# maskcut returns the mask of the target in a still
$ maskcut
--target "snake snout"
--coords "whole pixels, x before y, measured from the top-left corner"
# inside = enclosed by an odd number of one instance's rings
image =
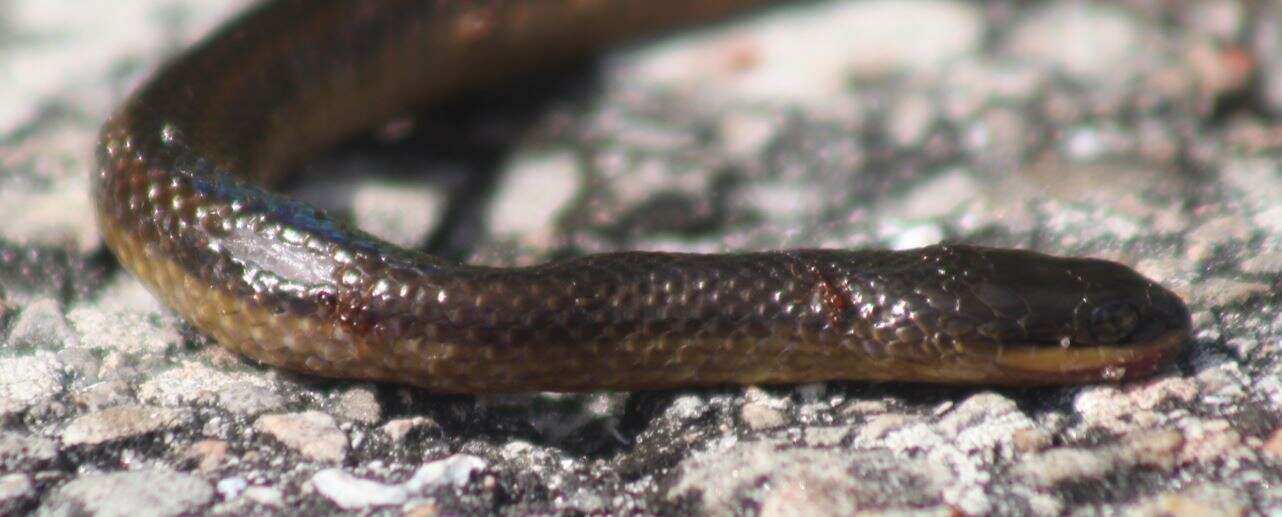
[[[1072,309],[1072,329],[1066,329],[1056,338],[1053,324],[1044,325],[1045,334],[1029,341],[1032,346],[1008,349],[998,361],[1008,374],[1018,379],[1039,378],[1044,382],[1083,382],[1116,381],[1140,377],[1155,372],[1177,355],[1189,337],[1191,325],[1188,309],[1177,295],[1128,267],[1114,262],[1092,259],[1058,259],[1069,263],[1067,280],[1053,286],[1066,292],[1079,293]]]

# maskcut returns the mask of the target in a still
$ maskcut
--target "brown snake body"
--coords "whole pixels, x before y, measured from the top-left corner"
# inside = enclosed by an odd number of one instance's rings
[[[759,2],[738,0],[314,1],[280,0],[257,7],[162,69],[115,113],[103,128],[92,185],[100,226],[112,252],[172,308],[223,345],[271,365],[317,375],[410,383],[443,392],[630,389],[733,383],[786,383],[831,380],[887,380],[1004,384],[1045,384],[1117,380],[1151,373],[1179,350],[1189,333],[1189,315],[1179,297],[1128,268],[1111,262],[969,246],[934,246],[905,252],[805,250],[719,255],[631,252],[596,255],[524,268],[489,268],[457,264],[390,245],[267,189],[290,165],[408,106],[430,102],[668,27],[720,17]]]

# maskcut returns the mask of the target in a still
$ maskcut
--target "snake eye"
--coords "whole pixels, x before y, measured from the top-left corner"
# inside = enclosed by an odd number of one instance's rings
[[[1102,344],[1109,344],[1116,343],[1126,338],[1134,331],[1139,319],[1139,314],[1134,305],[1122,302],[1103,304],[1092,311],[1090,323],[1090,331],[1095,340]]]

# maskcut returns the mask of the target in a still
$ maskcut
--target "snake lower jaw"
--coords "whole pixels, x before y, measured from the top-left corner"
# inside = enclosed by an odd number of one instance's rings
[[[1039,385],[1117,382],[1144,377],[1155,373],[1176,357],[1190,337],[1190,329],[1185,327],[1169,330],[1146,342],[1121,346],[1086,346],[1055,348],[1051,349],[1041,347],[1022,350],[1008,350],[994,358],[994,363],[1013,384]]]

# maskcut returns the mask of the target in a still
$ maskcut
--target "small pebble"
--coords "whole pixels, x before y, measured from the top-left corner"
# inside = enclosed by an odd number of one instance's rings
[[[348,443],[346,434],[339,428],[335,420],[328,414],[315,411],[296,413],[263,415],[256,420],[254,426],[256,430],[270,435],[287,447],[297,452],[309,460],[329,463],[342,461],[347,455]]]
[[[88,445],[96,445],[122,439],[135,437],[159,431],[174,429],[188,422],[191,416],[188,411],[131,404],[113,407],[90,413],[72,420],[61,433],[62,443],[67,446]]]
[[[86,513],[98,516],[174,516],[196,512],[213,499],[214,491],[207,482],[189,475],[165,469],[143,469],[143,470],[83,475],[55,490],[42,504],[39,513],[51,515],[66,515]]]

